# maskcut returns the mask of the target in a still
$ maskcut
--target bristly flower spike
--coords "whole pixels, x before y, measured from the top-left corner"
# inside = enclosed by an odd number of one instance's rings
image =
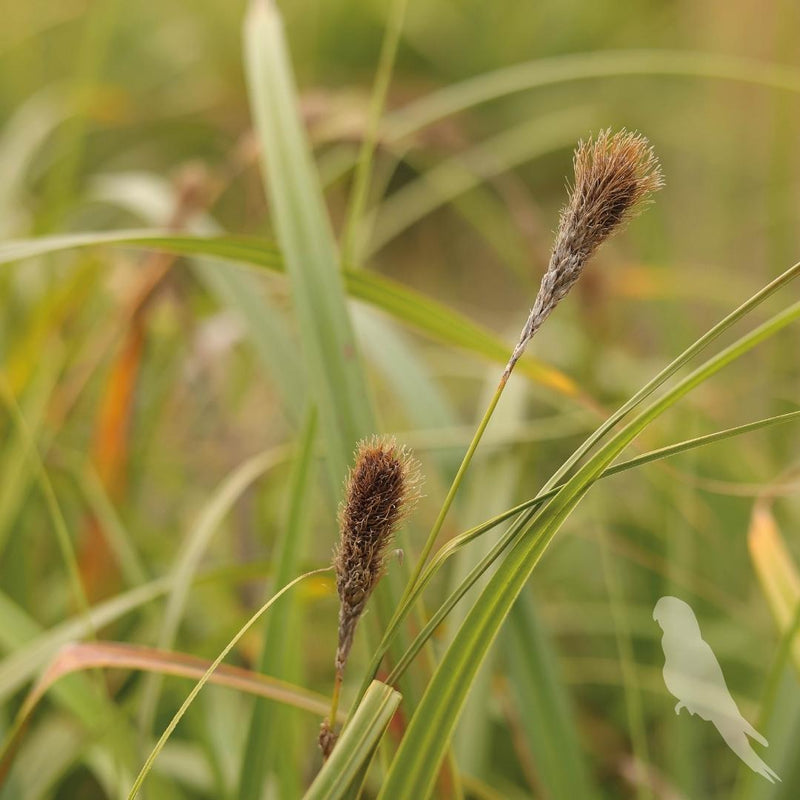
[[[355,629],[368,600],[386,569],[386,560],[394,534],[403,518],[411,511],[418,497],[419,469],[416,460],[391,437],[373,437],[359,443],[355,455],[355,462],[347,480],[345,498],[339,514],[340,540],[334,556],[337,590],[340,601],[337,650],[335,662],[336,674],[331,715],[322,725],[319,742],[324,756],[329,755],[337,738],[333,729],[344,668],[352,646]]]
[[[574,184],[562,212],[550,261],[531,311],[503,375],[505,382],[530,340],[561,299],[568,293],[599,246],[612,235],[621,229],[645,207],[653,193],[663,185],[660,165],[647,139],[639,134],[622,130],[616,133],[607,128],[594,138],[579,143],[574,155]]]

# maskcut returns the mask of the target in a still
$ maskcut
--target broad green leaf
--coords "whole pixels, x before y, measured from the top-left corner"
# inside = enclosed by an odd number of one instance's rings
[[[402,696],[391,687],[375,680],[368,689],[360,706],[335,746],[331,755],[304,796],[304,800],[335,800],[347,794],[353,781],[362,774],[362,767],[372,759],[375,749],[400,702]]]

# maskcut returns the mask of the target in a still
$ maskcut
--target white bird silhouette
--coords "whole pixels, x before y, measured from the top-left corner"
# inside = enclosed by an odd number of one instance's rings
[[[753,738],[768,747],[768,742],[741,714],[727,687],[721,668],[711,647],[703,640],[698,622],[692,609],[686,602],[671,596],[663,596],[655,605],[653,616],[663,631],[662,646],[665,657],[663,676],[667,689],[679,701],[674,708],[677,715],[684,706],[692,715],[697,714],[703,719],[712,723],[732,751],[754,771],[773,783],[780,778],[754,751],[747,737]]]

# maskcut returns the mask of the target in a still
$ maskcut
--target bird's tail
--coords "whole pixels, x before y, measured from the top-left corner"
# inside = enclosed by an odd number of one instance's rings
[[[715,726],[724,740],[731,750],[755,772],[772,783],[780,782],[780,778],[758,755],[751,746],[745,731],[741,725],[734,728],[727,724],[714,722]],[[759,739],[763,740],[760,734]]]
[[[749,736],[757,741],[764,746],[769,747],[768,742],[765,737],[758,732],[751,724],[742,718],[745,726],[745,733]]]

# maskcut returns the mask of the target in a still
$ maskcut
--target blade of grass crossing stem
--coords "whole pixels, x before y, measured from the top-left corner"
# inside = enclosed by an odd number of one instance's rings
[[[128,795],[128,800],[133,800],[138,794],[154,763],[164,746],[194,700],[218,667],[240,640],[274,603],[297,584],[308,578],[330,572],[333,568],[327,567],[302,574],[283,587],[253,614],[248,621],[244,624],[212,663],[189,694],[164,731],[143,765],[132,786]]]
[[[555,497],[540,512],[526,512],[523,530],[475,604],[444,656],[410,722],[379,797],[386,800],[421,799],[429,795],[446,748],[475,674],[513,604],[548,545],[565,520],[602,472],[650,423],[696,387],[760,343],[768,339],[800,317],[800,302],[772,318],[706,362],[641,412],[598,450],[596,454],[573,475]]]
[[[253,707],[240,770],[238,795],[241,800],[261,800],[265,775],[271,772],[277,773],[281,797],[298,797],[300,792],[295,765],[300,762],[285,750],[293,744],[292,716],[273,702],[258,700]],[[317,430],[317,412],[312,408],[307,414],[294,461],[289,484],[289,505],[287,519],[282,535],[276,543],[273,560],[276,565],[272,583],[279,586],[288,582],[297,573],[305,553],[309,530],[310,495],[314,476],[314,448]],[[295,677],[287,673],[288,648],[298,646],[291,634],[291,630],[301,630],[296,599],[289,595],[265,622],[262,648],[257,668],[260,673],[291,681]]]
[[[345,270],[342,274],[347,295],[379,308],[396,319],[441,343],[455,346],[504,366],[508,359],[509,345],[492,333],[456,311],[394,281],[370,272]],[[141,247],[188,255],[205,255],[227,261],[261,267],[277,272],[284,272],[284,265],[280,254],[269,240],[247,237],[205,237],[190,235],[167,235],[163,232],[130,230],[113,233],[86,233],[21,240],[0,245],[0,263],[8,263],[58,251],[102,245]],[[558,370],[527,355],[516,365],[517,372],[568,397],[577,397],[581,393],[573,380]]]
[[[462,548],[504,521],[520,515],[523,511],[538,509],[542,504],[556,495],[564,485],[558,483],[554,488],[538,493],[535,497],[520,504],[453,538],[439,550],[426,568],[404,607],[400,611],[392,626],[388,628],[378,649],[373,656],[368,675],[374,673],[397,627],[406,616],[410,605],[416,600],[439,569]],[[800,410],[760,420],[698,437],[654,450],[607,468],[599,475],[600,479],[715,442],[800,418]],[[397,666],[395,671],[402,673],[403,665],[409,663],[441,622],[465,593],[511,542],[518,531],[518,519],[486,555],[485,560],[475,566],[461,584],[432,616]],[[366,685],[359,690],[359,698],[366,689]]]
[[[368,689],[363,701],[337,743],[331,755],[304,796],[304,800],[336,800],[345,796],[355,778],[364,776],[363,766],[371,760],[373,753],[401,700],[401,695],[389,685],[374,681]]]
[[[504,631],[502,652],[506,654],[511,688],[518,709],[525,740],[533,757],[537,775],[547,796],[554,798],[593,798],[597,796],[596,789],[591,785],[585,759],[581,751],[575,720],[568,693],[559,677],[559,668],[553,646],[538,617],[533,597],[529,591],[523,591],[510,612],[508,629]]]
[[[0,245],[0,264],[63,250],[104,244],[149,247],[187,255],[208,255],[231,261],[261,266],[279,272],[284,270],[281,255],[268,241],[244,237],[209,237],[166,235],[162,232],[134,230],[111,233],[74,234],[16,241]],[[459,346],[504,364],[508,357],[508,346],[461,315],[434,301],[399,284],[368,272],[343,272],[347,291],[351,296],[372,304],[439,341]],[[553,478],[554,484],[610,429],[672,375],[729,328],[800,275],[800,262],[786,270],[724,318],[660,372],[602,425],[563,466]],[[525,374],[567,396],[578,396],[579,389],[569,377],[526,356],[517,366],[516,372]]]
[[[328,470],[337,499],[357,440],[375,431],[374,415],[345,300],[345,292],[331,229],[296,103],[296,93],[279,13],[273,2],[252,0],[244,26],[246,75],[252,111],[262,151],[262,166],[275,229],[284,256],[310,381],[318,401],[322,434],[325,441]]]
[[[156,646],[162,650],[171,648],[180,625],[194,577],[213,536],[217,531],[223,519],[243,493],[260,477],[283,462],[287,455],[287,447],[280,446],[263,452],[247,460],[229,475],[201,510],[194,525],[183,541],[172,570],[171,585]],[[160,675],[151,675],[144,685],[139,710],[139,729],[146,735],[151,729],[157,708],[162,682]]]

